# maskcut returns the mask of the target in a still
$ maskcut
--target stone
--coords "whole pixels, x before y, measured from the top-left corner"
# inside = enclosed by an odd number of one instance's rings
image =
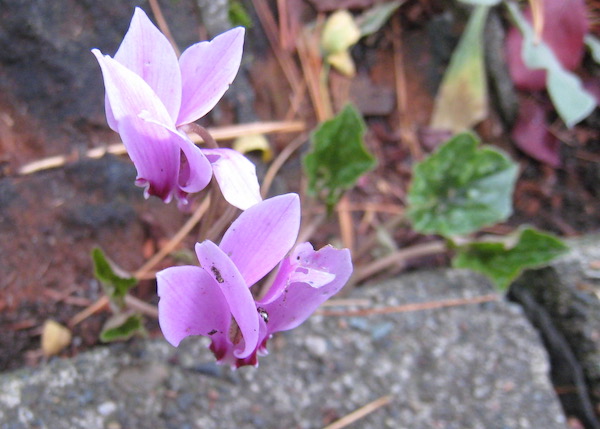
[[[530,319],[541,332],[554,364],[552,373],[555,385],[566,388],[566,392],[561,396],[568,412],[578,416],[589,428],[600,428],[600,423],[597,414],[600,409],[600,236],[593,235],[568,242],[571,248],[569,253],[553,262],[549,267],[524,273],[511,287],[511,296],[523,305]]]
[[[71,359],[54,359],[37,369],[26,369],[0,374],[0,429],[15,427],[63,427],[93,429],[107,427],[202,428],[233,427],[241,428],[268,427],[316,428],[324,426],[379,398],[390,401],[360,420],[357,427],[370,428],[565,428],[565,417],[548,378],[549,361],[537,335],[518,306],[495,296],[492,286],[480,276],[466,271],[444,270],[410,274],[379,284],[371,284],[354,291],[350,296],[370,303],[363,309],[336,308],[337,316],[329,306],[295,330],[277,335],[269,342],[270,355],[261,357],[259,368],[246,367],[233,371],[226,366],[217,371],[202,370],[215,362],[203,338],[187,338],[178,349],[161,340],[138,340],[96,349]],[[365,314],[363,310],[442,300],[459,300],[454,306],[413,312],[389,311],[384,314]],[[470,305],[468,300],[486,295],[491,302]]]

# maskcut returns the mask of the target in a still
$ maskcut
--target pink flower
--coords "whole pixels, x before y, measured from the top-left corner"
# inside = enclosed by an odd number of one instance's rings
[[[152,23],[141,9],[136,8],[128,31],[114,58],[103,54],[97,49],[92,50],[102,69],[106,91],[106,113],[109,126],[120,135],[138,172],[136,184],[145,187],[145,196],[156,195],[168,203],[174,195],[183,204],[187,203],[187,195],[204,189],[214,174],[226,200],[241,209],[245,209],[261,200],[254,165],[240,154],[230,149],[201,149],[194,145],[180,127],[197,120],[210,111],[221,98],[235,77],[240,65],[243,47],[244,29],[240,27],[228,31],[207,42],[201,42],[188,47],[178,59],[168,40]]]
[[[225,234],[219,246],[209,241],[196,244],[196,253],[201,266],[187,266],[171,267],[157,273],[159,321],[163,333],[168,342],[177,347],[186,336],[201,335],[211,338],[210,348],[220,363],[227,363],[233,366],[258,365],[258,354],[266,354],[266,343],[273,333],[292,329],[306,320],[316,308],[342,288],[353,272],[349,249],[336,250],[330,245],[316,252],[309,243],[298,244],[289,257],[285,257],[295,243],[300,225],[300,204],[297,194],[287,194],[265,200],[242,213]],[[278,263],[280,267],[273,283],[265,295],[258,299],[253,298],[250,288],[271,271]]]

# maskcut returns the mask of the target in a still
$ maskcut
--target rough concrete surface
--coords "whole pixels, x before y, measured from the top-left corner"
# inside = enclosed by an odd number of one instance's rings
[[[98,349],[71,359],[55,359],[43,366],[0,375],[0,429],[35,428],[320,428],[380,397],[390,395],[392,401],[350,426],[356,428],[565,428],[565,418],[548,379],[548,360],[536,333],[516,306],[500,299],[493,302],[420,311],[362,316],[316,315],[296,330],[276,336],[269,345],[270,355],[261,358],[259,368],[248,367],[235,371],[217,365],[201,339],[189,338],[177,350],[162,340],[135,341]],[[353,293],[351,297],[369,300],[369,308],[391,306],[409,303],[472,297],[493,293],[492,287],[481,277],[465,271],[447,270],[406,275],[379,285],[367,286]]]

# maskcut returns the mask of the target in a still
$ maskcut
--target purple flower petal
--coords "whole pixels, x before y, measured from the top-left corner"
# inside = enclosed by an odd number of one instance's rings
[[[203,153],[207,156],[212,165],[212,170],[226,201],[241,210],[245,210],[261,201],[260,191],[255,166],[245,156],[234,150],[226,148],[218,149],[202,149]]]
[[[205,115],[215,106],[233,81],[238,71],[241,61],[245,31],[243,27],[237,27],[218,36],[209,42],[201,42],[193,45],[184,51],[179,60],[182,80],[182,94],[181,107],[177,121],[177,126],[193,122]]]
[[[157,273],[157,287],[160,300],[158,306],[160,327],[167,341],[175,347],[186,337],[192,335],[202,335],[210,337],[219,344],[227,340],[230,326],[231,315],[227,301],[212,277],[201,268],[193,266],[186,266],[182,267],[171,267]]]
[[[308,242],[298,246],[287,260],[283,262],[279,273],[273,285],[264,298],[257,302],[257,306],[265,311],[268,316],[267,327],[270,333],[292,329],[304,322],[321,304],[334,295],[346,284],[352,272],[352,265],[350,253],[348,249],[339,250],[329,246],[322,248],[316,253]]]
[[[210,163],[198,147],[186,138],[183,138],[178,141],[181,149],[184,155],[181,160],[179,180],[179,186],[181,190],[187,193],[193,193],[198,192],[206,187],[212,178],[212,171]]]
[[[118,125],[111,108],[110,106],[110,102],[107,93],[105,96],[105,110],[106,114],[107,122],[110,128],[114,131],[118,133]]]
[[[128,31],[115,55],[114,59],[142,78],[153,90],[165,106],[173,123],[177,119],[181,105],[182,89],[181,72],[176,54],[168,40],[149,19],[142,9],[136,8]]]
[[[254,299],[242,276],[231,259],[220,248],[210,241],[205,241],[197,244],[195,248],[201,267],[213,278],[227,302],[231,313],[241,333],[241,337],[237,338],[236,332],[230,332],[230,338],[234,338],[236,348],[233,353],[236,358],[242,359],[247,357],[258,347],[259,331],[259,316],[257,312]]]
[[[157,124],[147,122],[140,118],[128,117],[119,121],[118,131],[131,159],[136,167],[137,171],[136,185],[145,187],[145,196],[153,195],[158,197],[167,203],[171,201],[176,189],[179,174],[180,150],[177,144],[173,141],[175,137],[166,129]]]
[[[110,57],[104,56],[97,50],[92,50],[102,69],[111,114],[130,157],[134,163],[138,172],[137,185],[146,186],[146,195],[156,195],[166,202],[170,201],[178,182],[180,162],[180,142],[183,137],[173,127],[171,118],[160,100],[148,84],[137,75]]]
[[[112,117],[116,123],[125,117],[132,116],[138,117],[142,114],[160,124],[165,124],[165,126],[170,126],[174,125],[172,120],[162,101],[148,84],[139,76],[115,60],[107,56],[103,56],[99,50],[93,48],[92,52],[96,57],[102,70],[106,91],[106,95],[109,101]]]
[[[220,247],[231,259],[243,277],[247,285],[251,286],[264,276],[280,262],[293,246],[298,235],[300,223],[300,202],[297,194],[286,194],[265,200],[251,207],[242,213],[232,224],[225,234],[221,242]]]

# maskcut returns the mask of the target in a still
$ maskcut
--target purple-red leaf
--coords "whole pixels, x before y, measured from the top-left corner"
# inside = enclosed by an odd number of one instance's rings
[[[541,35],[542,39],[554,53],[564,68],[572,71],[579,67],[584,53],[584,38],[589,26],[586,7],[584,0],[543,0],[543,30]],[[519,89],[530,90],[543,90],[546,85],[546,70],[531,70],[524,63],[522,59],[522,53],[523,37],[521,33],[516,27],[512,27],[508,33],[506,41],[506,54],[509,70],[514,83]],[[532,22],[531,8],[527,8],[524,13],[529,22]]]

